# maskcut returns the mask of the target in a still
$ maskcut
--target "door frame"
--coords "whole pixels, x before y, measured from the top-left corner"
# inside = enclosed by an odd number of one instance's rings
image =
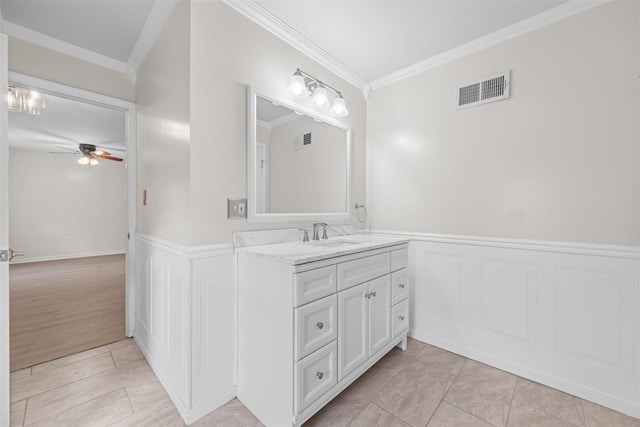
[[[134,322],[136,294],[135,289],[135,242],[136,220],[136,107],[135,103],[42,79],[19,73],[8,71],[8,82],[21,86],[32,88],[45,93],[120,111],[125,112],[126,161],[125,166],[127,175],[126,179],[127,219],[127,243],[125,249],[126,264],[125,273],[126,285],[125,300],[126,312],[125,319],[126,323],[125,332],[128,337],[132,337],[134,332]]]
[[[8,262],[0,262],[0,425],[10,425],[10,383],[9,342],[9,299]],[[7,129],[8,121],[7,102],[0,102],[0,249],[8,249],[8,211],[8,134]],[[8,37],[0,31],[0,87],[6,88],[8,83]]]

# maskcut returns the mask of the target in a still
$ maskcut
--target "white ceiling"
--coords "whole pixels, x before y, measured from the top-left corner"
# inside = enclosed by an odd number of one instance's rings
[[[79,143],[91,144],[118,157],[124,157],[126,152],[125,116],[124,112],[43,93],[46,107],[39,116],[16,112],[9,112],[8,123],[8,139],[10,148],[31,151],[63,153],[70,153],[77,152]]]
[[[368,82],[376,81],[395,72],[455,48],[524,20],[566,2],[567,0],[359,0],[328,1],[316,0],[292,1],[288,0],[253,0],[258,4],[298,33],[334,57],[348,68]]]
[[[439,63],[578,12],[607,0],[262,0],[222,0],[364,91],[392,82]],[[0,25],[7,34],[123,72],[135,81],[136,72],[151,48],[178,0],[0,0]],[[10,129],[14,147],[22,137],[22,143],[36,149],[42,141],[67,141],[71,144],[85,142],[112,146],[112,140],[121,139],[113,135],[109,114],[104,115],[105,123],[98,123],[86,105],[75,105],[70,101],[52,99],[38,122],[22,123],[32,119],[11,114]]]

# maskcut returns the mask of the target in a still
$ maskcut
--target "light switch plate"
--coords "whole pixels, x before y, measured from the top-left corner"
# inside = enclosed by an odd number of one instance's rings
[[[227,198],[227,214],[228,219],[245,219],[246,215],[247,199],[241,198]]]

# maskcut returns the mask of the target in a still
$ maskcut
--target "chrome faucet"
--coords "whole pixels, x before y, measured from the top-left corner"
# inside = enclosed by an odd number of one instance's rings
[[[313,226],[313,240],[319,240],[319,236],[318,229],[321,228],[323,229],[322,239],[327,239],[327,231],[328,225],[325,223],[314,223]]]

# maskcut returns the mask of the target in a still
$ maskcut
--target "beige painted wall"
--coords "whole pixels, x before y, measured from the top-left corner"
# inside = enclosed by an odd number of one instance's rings
[[[190,118],[189,93],[190,89],[189,56],[190,3],[181,0],[177,6],[139,72],[136,88],[137,118],[137,232],[185,245],[190,246],[190,197],[191,193],[190,172]],[[147,206],[142,206],[142,191],[147,190]]]
[[[270,135],[268,149],[269,172],[268,187],[268,213],[290,213],[345,212],[346,202],[347,132],[337,127],[316,121],[308,116],[297,116],[296,119],[272,128]],[[294,149],[293,144],[296,137],[311,132],[311,144],[300,149]]]
[[[105,161],[94,167],[82,167],[77,162],[77,156],[33,152],[11,149],[9,157],[9,169],[10,247],[16,250],[25,250],[25,256],[17,261],[49,259],[120,252],[124,253],[126,238],[126,174],[124,163]],[[69,236],[74,240],[71,244],[68,240]]]
[[[640,41],[639,2],[615,2],[603,5],[373,92],[368,103],[367,200],[373,228],[417,232],[630,245],[640,245],[640,158],[639,109]],[[457,111],[453,109],[455,89],[457,85],[511,68],[511,99]]]
[[[323,67],[221,2],[198,2],[191,3],[191,219],[192,245],[223,243],[229,243],[233,232],[242,230],[307,226],[311,224],[250,224],[242,220],[226,220],[226,201],[228,197],[246,197],[246,84],[250,83],[258,90],[274,96],[285,96],[290,76],[298,67],[341,90],[347,102],[350,113],[343,121],[352,127],[353,155],[353,200],[363,202],[365,195],[365,133],[366,105],[361,91],[334,75]],[[354,213],[352,222],[357,224]]]
[[[13,37],[9,37],[9,70],[93,92],[129,101],[135,101],[135,86],[123,73],[105,68],[89,62],[38,46],[33,44]]]

